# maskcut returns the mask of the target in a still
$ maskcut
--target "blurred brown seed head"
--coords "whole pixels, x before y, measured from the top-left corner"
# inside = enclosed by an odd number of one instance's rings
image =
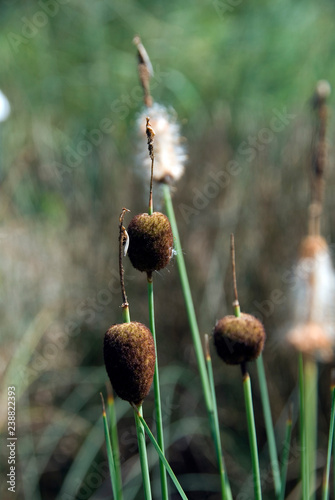
[[[153,338],[149,329],[141,323],[134,322],[112,325],[106,333],[104,339],[104,359],[106,370],[112,385],[117,395],[124,400],[135,403],[137,405],[141,404],[144,399],[148,394],[152,384],[155,367],[155,347]]]

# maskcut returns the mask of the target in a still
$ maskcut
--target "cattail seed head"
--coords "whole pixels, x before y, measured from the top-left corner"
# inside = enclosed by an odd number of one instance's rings
[[[242,312],[239,317],[231,315],[225,317],[219,320],[216,324],[213,332],[214,342],[218,355],[222,358],[225,363],[232,365],[245,363],[254,360],[259,356],[263,349],[265,340],[265,332],[262,323],[253,316]]]
[[[145,153],[144,142],[146,135],[145,118],[149,115],[151,125],[155,132],[155,165],[153,177],[154,181],[165,183],[172,183],[178,181],[184,173],[184,166],[187,159],[183,139],[180,135],[180,128],[173,111],[169,111],[162,105],[156,103],[150,107],[145,109],[138,118],[138,127],[141,144],[140,145],[140,151],[139,160],[143,165],[145,174],[149,177],[151,164],[150,159]]]
[[[173,244],[173,236],[171,226],[167,216],[159,212],[155,212],[151,215],[144,213],[137,215],[131,220],[127,230],[129,237],[129,245],[128,254],[132,264],[137,270],[149,273],[162,269],[167,266],[172,256]]]
[[[149,329],[141,323],[137,322],[124,323],[112,325],[106,333],[104,339],[104,359],[106,370],[112,385],[116,393],[120,398],[137,405],[141,404],[145,397],[148,395],[153,379],[155,367],[155,347],[153,338]]]
[[[335,306],[335,275],[330,253],[326,240],[319,235],[309,235],[303,239],[300,245],[298,262],[295,268],[295,283],[292,301],[294,314],[293,319],[293,325],[287,333],[286,338],[289,344],[299,351],[325,362],[329,361],[333,355],[333,346],[335,334]]]

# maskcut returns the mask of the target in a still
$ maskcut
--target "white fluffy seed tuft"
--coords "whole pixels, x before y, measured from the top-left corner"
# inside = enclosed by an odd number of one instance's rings
[[[146,117],[150,117],[150,123],[155,133],[154,146],[154,152],[155,158],[153,178],[156,182],[171,183],[178,181],[184,173],[184,167],[187,157],[180,133],[180,127],[176,119],[176,113],[172,110],[168,111],[165,107],[156,103],[153,106],[144,110],[139,117],[137,122],[140,136],[140,153],[139,158],[144,168],[146,177],[150,178],[151,161],[147,152],[146,139]]]
[[[335,274],[329,250],[325,241],[319,237],[308,237],[302,242],[302,253],[295,270],[295,289],[293,298],[294,314],[294,327],[287,333],[287,340],[300,351],[318,358],[324,361],[329,361],[333,355],[333,346],[335,338]]]

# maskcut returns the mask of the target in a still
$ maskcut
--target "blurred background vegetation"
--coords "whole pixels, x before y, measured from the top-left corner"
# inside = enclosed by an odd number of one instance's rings
[[[282,347],[281,341],[290,322],[290,286],[287,273],[295,263],[299,242],[307,229],[308,179],[313,121],[310,99],[319,78],[334,83],[335,5],[331,0],[256,0],[252,2],[227,0],[170,2],[90,0],[3,0],[0,4],[0,87],[10,100],[12,112],[8,120],[0,124],[1,298],[1,429],[6,436],[6,386],[16,384],[19,467],[16,498],[29,500],[108,499],[111,495],[106,467],[99,391],[105,391],[106,376],[102,359],[102,337],[110,325],[121,320],[117,271],[117,242],[118,216],[124,205],[134,213],[146,211],[148,187],[138,177],[136,119],[143,107],[132,38],[138,33],[149,53],[155,72],[151,90],[155,100],[177,111],[189,157],[186,173],[174,191],[174,202],[201,332],[210,334],[216,319],[231,311],[232,292],[229,259],[229,233],[235,232],[237,255],[237,276],[242,309],[263,319],[269,340],[264,353],[274,419],[280,448],[288,403],[295,391],[297,366],[295,354]],[[158,344],[170,461],[191,499],[219,499],[219,484],[194,355],[175,262],[155,277]],[[224,452],[235,496],[249,490],[251,467],[239,369],[223,366],[213,353]],[[126,499],[141,498],[134,442],[135,432],[132,415],[126,403],[119,401],[120,437]],[[133,319],[148,323],[145,278],[126,262],[127,290]],[[330,147],[323,233],[330,245],[335,242],[335,229],[333,153],[334,119],[330,113],[328,135]],[[321,366],[319,469],[324,465],[329,406],[329,366]],[[255,373],[251,367],[264,488],[271,499],[265,431]],[[222,172],[233,159],[239,165],[239,174],[200,204],[201,193],[215,174]],[[289,490],[293,489],[299,474],[299,446],[294,442],[288,481]],[[271,130],[272,118],[279,113],[287,117],[281,131]],[[7,451],[1,447],[2,472],[7,473]],[[280,303],[269,302],[274,290],[280,291]],[[12,498],[2,480],[1,499]],[[148,421],[152,412],[153,395],[146,404]],[[187,217],[182,209],[185,205],[194,210]]]

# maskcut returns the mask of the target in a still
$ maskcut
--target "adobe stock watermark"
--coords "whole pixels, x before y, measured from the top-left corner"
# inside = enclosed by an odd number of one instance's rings
[[[227,13],[232,13],[236,8],[242,4],[243,0],[213,0],[213,5],[218,15],[221,19],[223,19]]]
[[[39,0],[37,3],[40,9],[35,12],[31,17],[21,17],[21,26],[20,33],[14,32],[8,32],[6,36],[8,42],[12,50],[17,53],[22,45],[28,44],[39,32],[43,28],[48,24],[50,18],[55,17],[60,12],[61,6],[68,4],[70,0]]]
[[[143,100],[143,91],[142,86],[138,84],[133,87],[129,92],[123,94],[118,98],[113,101],[110,105],[110,109],[111,113],[110,117],[105,117],[101,119],[96,128],[88,131],[84,128],[80,134],[83,137],[74,145],[69,144],[65,147],[64,154],[64,162],[53,161],[53,166],[56,170],[59,180],[63,179],[64,174],[70,174],[76,169],[81,166],[86,157],[92,154],[93,150],[101,145],[105,137],[110,137],[115,130],[117,121],[124,120],[128,117],[132,109],[136,109]],[[160,66],[158,64],[155,69],[150,88],[154,89],[162,83],[163,79],[168,73],[160,70]]]
[[[224,169],[217,171],[211,171],[208,176],[209,178],[202,188],[192,188],[193,196],[191,205],[183,203],[178,204],[178,208],[185,222],[189,223],[192,216],[197,215],[204,209],[205,209],[212,200],[217,197],[221,190],[229,186],[231,180],[242,172],[242,166],[238,160],[232,160],[227,163]],[[258,153],[264,150],[274,139],[276,135],[284,130],[297,115],[288,112],[285,106],[281,111],[276,109],[272,110],[273,114],[268,127],[264,127],[258,131],[257,135],[249,135],[245,141],[241,142],[237,150],[238,155],[245,157],[244,161],[250,163],[256,158]]]
[[[61,500],[85,500],[89,499],[94,492],[98,489],[109,476],[109,468],[108,461],[106,460],[99,463],[93,461],[93,462],[87,475],[84,482],[79,481],[74,478],[74,488],[73,492],[69,493],[64,492],[61,496]]]

